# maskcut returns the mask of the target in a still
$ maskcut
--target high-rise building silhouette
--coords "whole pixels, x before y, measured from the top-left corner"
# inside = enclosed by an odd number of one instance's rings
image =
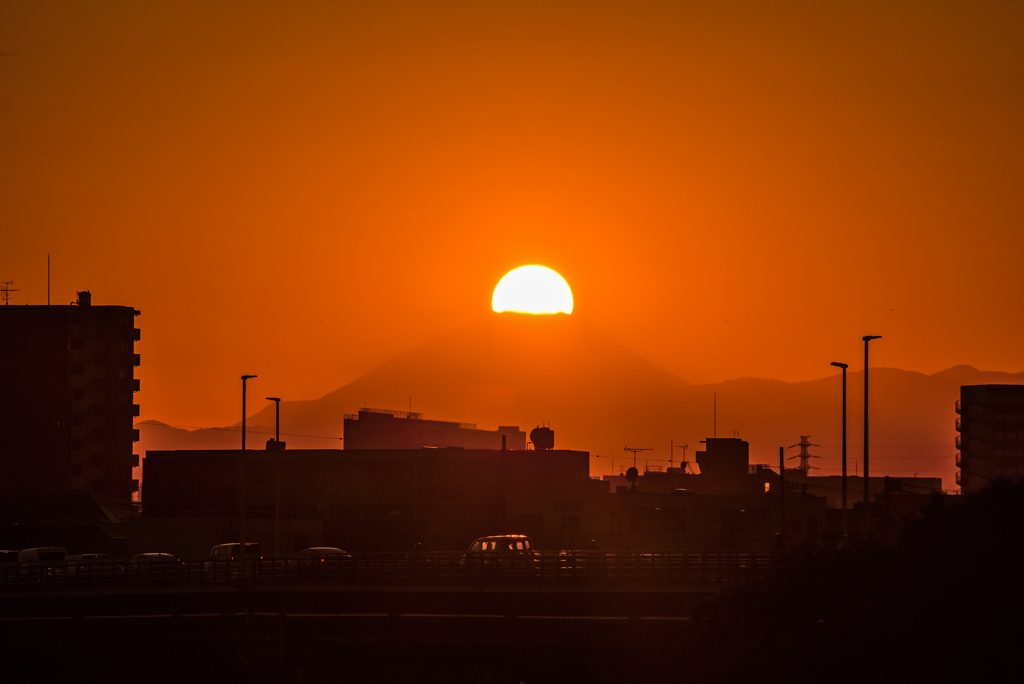
[[[134,319],[141,312],[126,306],[92,306],[90,293],[85,291],[70,305],[44,305],[0,306],[0,468],[0,494],[85,493],[102,503],[131,505],[133,494],[139,488],[131,470],[139,463],[132,444],[139,439],[132,420],[140,413],[132,395],[140,388],[133,369],[141,362],[133,347],[140,334]]]
[[[964,494],[976,493],[995,480],[1002,479],[1018,480],[1024,477],[1024,385],[973,385],[961,387],[961,397],[956,403],[956,410],[959,416],[956,420],[957,432],[956,445],[959,451],[956,457],[957,471],[956,480]]]

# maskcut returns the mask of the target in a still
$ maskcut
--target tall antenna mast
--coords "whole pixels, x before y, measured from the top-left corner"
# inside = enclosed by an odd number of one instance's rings
[[[4,301],[4,305],[9,305],[10,293],[20,291],[9,286],[12,285],[14,281],[4,281],[0,286],[0,293],[2,296]]]

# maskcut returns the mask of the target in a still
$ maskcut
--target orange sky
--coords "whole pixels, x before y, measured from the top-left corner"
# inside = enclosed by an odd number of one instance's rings
[[[51,303],[69,303],[78,289],[91,289],[95,302],[140,308],[142,417],[193,427],[238,421],[239,374],[257,373],[254,397],[317,398],[395,356],[489,311],[492,288],[507,270],[527,262],[551,266],[571,283],[577,315],[678,376],[697,384],[748,375],[797,381],[833,375],[832,359],[861,366],[862,334],[880,334],[871,362],[931,373],[962,362],[988,370],[1021,371],[1024,222],[1024,5],[1006,2],[729,3],[705,2],[40,3],[14,0],[0,5],[0,281],[14,281],[12,303],[45,304],[47,253],[51,260]]]

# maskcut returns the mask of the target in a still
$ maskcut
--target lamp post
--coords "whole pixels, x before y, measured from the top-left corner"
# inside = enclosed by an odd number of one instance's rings
[[[280,405],[281,399],[277,397],[266,397],[266,400],[275,402],[275,442],[280,442],[280,433],[279,429],[280,425]]]
[[[863,451],[864,481],[864,511],[863,522],[865,539],[867,538],[870,528],[869,494],[870,494],[869,473],[869,401],[868,383],[869,375],[868,344],[871,340],[880,338],[882,336],[872,335],[862,336],[864,343],[864,430]]]
[[[785,491],[784,458],[784,447],[779,447],[779,462],[780,466],[779,475],[780,513],[779,528],[779,532],[777,540],[777,548],[784,549],[786,536],[785,523],[786,518],[785,513]]]
[[[267,397],[266,400],[275,402],[275,430],[274,453],[273,457],[275,473],[275,493],[274,516],[274,556],[280,555],[279,545],[280,513],[280,456],[277,452],[281,449],[280,436],[280,405],[281,399],[277,397]]]
[[[848,536],[847,489],[847,395],[846,376],[848,364],[837,362],[831,362],[831,365],[842,369],[842,472],[841,480],[842,496],[842,527],[844,539]]]
[[[249,379],[256,378],[256,375],[241,375],[242,385],[242,447],[243,452],[246,448],[246,384]]]
[[[248,380],[257,377],[256,375],[242,375],[242,451],[238,460],[238,482],[239,492],[238,497],[240,510],[239,517],[240,549],[241,577],[244,577],[245,570],[246,516],[245,483],[244,453],[246,449],[246,384]]]

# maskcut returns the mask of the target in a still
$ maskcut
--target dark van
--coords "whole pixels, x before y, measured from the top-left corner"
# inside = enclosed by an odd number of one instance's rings
[[[21,564],[27,564],[42,563],[55,564],[63,561],[66,556],[66,550],[62,547],[36,547],[21,550],[18,555],[18,562]]]
[[[467,550],[462,560],[462,567],[472,575],[498,575],[535,576],[539,571],[540,558],[534,550],[531,539],[527,535],[511,534],[481,537],[473,541]]]
[[[243,547],[243,543],[227,543],[216,545],[211,549],[209,557],[204,563],[204,570],[213,573],[214,578],[232,579],[247,578],[252,578],[258,575],[262,558],[260,544],[253,542],[246,542]]]

